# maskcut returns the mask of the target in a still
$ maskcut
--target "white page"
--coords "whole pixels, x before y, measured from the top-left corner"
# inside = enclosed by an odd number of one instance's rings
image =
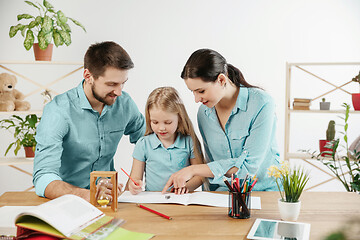
[[[40,205],[30,210],[24,212],[20,215],[31,215],[39,218],[43,220],[55,228],[63,234],[68,237],[102,217],[106,215],[98,209],[85,200],[77,196],[68,194],[55,199]]]
[[[26,211],[32,208],[34,208],[34,206],[3,206],[5,207],[0,207],[0,235],[8,235],[15,236],[16,234],[16,227],[14,223],[15,221],[16,216],[20,213],[24,211]]]
[[[160,192],[152,192],[148,191],[142,192],[136,195],[132,195],[129,191],[125,191],[118,199],[118,202],[143,203],[174,203],[186,205],[191,204],[205,205],[209,206],[222,207],[228,207],[229,199],[228,194],[220,194],[216,193],[204,192],[204,191],[186,194],[181,195],[177,195],[173,193],[169,193],[163,194]],[[251,209],[261,209],[261,202],[260,197],[251,197]]]

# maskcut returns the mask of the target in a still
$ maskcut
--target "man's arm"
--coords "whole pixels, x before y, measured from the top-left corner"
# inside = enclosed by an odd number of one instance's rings
[[[47,186],[45,190],[45,197],[50,199],[54,199],[63,195],[68,194],[73,194],[82,198],[88,201],[90,201],[90,190],[77,187],[63,181],[59,180],[55,180],[50,183]]]

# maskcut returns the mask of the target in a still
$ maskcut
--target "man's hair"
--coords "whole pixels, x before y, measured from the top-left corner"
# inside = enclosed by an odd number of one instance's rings
[[[126,51],[122,47],[116,43],[111,41],[105,41],[107,42],[96,43],[91,45],[88,49],[84,57],[84,68],[89,70],[92,75],[96,79],[104,74],[106,68],[111,67],[121,70],[126,70],[130,69],[134,67],[134,65],[130,57]]]

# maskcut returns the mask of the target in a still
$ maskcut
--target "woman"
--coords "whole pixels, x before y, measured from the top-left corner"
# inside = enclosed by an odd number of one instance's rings
[[[240,70],[226,62],[225,58],[214,50],[206,49],[201,49],[194,52],[188,60],[181,74],[189,90],[193,92],[196,102],[202,103],[198,111],[198,124],[203,140],[208,163],[189,166],[173,174],[169,179],[163,190],[164,193],[170,186],[181,189],[185,187],[185,183],[194,176],[209,177],[211,191],[224,191],[228,190],[223,180],[224,176],[229,177],[235,172],[239,178],[244,178],[247,174],[258,177],[258,181],[253,189],[259,191],[276,190],[276,183],[267,176],[267,168],[272,165],[279,165],[279,154],[276,142],[276,124],[275,105],[273,99],[261,89],[246,82]]]

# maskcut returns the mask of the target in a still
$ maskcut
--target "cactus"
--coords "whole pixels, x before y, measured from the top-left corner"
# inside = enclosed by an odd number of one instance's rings
[[[330,120],[328,126],[328,127],[326,131],[326,140],[330,141],[334,140],[335,136],[335,122],[334,120]]]
[[[324,98],[322,98],[322,102],[325,102],[327,100]]]

